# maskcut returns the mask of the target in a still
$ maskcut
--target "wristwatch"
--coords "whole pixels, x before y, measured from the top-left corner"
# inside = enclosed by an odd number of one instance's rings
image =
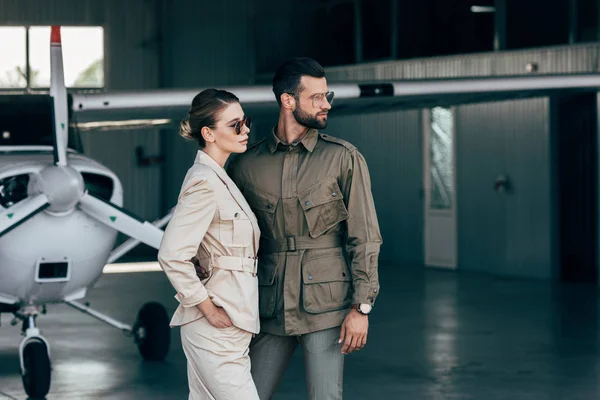
[[[354,304],[350,307],[353,309],[356,309],[359,313],[363,315],[367,315],[371,312],[372,308],[373,307],[369,304],[359,303],[361,304]]]

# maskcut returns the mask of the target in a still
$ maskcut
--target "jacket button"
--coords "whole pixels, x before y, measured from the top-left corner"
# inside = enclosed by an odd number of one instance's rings
[[[234,215],[234,218],[237,218],[235,219],[239,218],[239,213],[236,212]]]
[[[374,289],[373,292],[376,293],[378,292],[378,289]]]
[[[311,204],[310,201],[306,201],[305,204],[307,206]]]
[[[309,280],[312,280],[313,278],[312,274],[311,276],[310,274],[308,277]]]
[[[332,194],[333,197],[336,197],[337,195],[336,191],[335,193],[334,191]]]
[[[271,209],[272,208],[271,204],[267,204],[266,207],[267,209]]]

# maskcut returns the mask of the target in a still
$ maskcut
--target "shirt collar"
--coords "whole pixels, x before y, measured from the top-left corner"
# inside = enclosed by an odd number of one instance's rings
[[[309,129],[300,142],[308,151],[312,153],[315,147],[318,140],[318,130],[314,129]],[[268,145],[270,152],[273,153],[277,150],[278,145],[286,146],[287,144],[283,143],[277,136],[275,132],[276,130],[276,125],[271,132],[271,136],[269,140]]]

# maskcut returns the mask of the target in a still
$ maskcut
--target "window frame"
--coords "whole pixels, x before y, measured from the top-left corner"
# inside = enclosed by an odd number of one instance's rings
[[[0,27],[21,27],[25,28],[25,77],[26,85],[22,87],[0,87],[0,93],[21,92],[33,93],[40,92],[45,92],[49,90],[49,86],[39,86],[31,87],[31,81],[30,58],[30,28],[36,28],[49,27],[53,25],[42,24],[38,25],[26,24],[1,24]],[[103,55],[103,85],[95,87],[81,86],[72,87],[67,86],[68,91],[102,91],[106,89],[106,80],[107,76],[106,65],[106,30],[104,25],[84,25],[70,24],[63,27],[94,28],[102,28],[102,33],[103,47],[102,51]]]

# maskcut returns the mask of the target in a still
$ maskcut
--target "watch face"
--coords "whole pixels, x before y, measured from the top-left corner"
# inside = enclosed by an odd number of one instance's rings
[[[368,304],[361,304],[359,305],[360,311],[364,314],[369,314],[372,308],[372,306]]]

